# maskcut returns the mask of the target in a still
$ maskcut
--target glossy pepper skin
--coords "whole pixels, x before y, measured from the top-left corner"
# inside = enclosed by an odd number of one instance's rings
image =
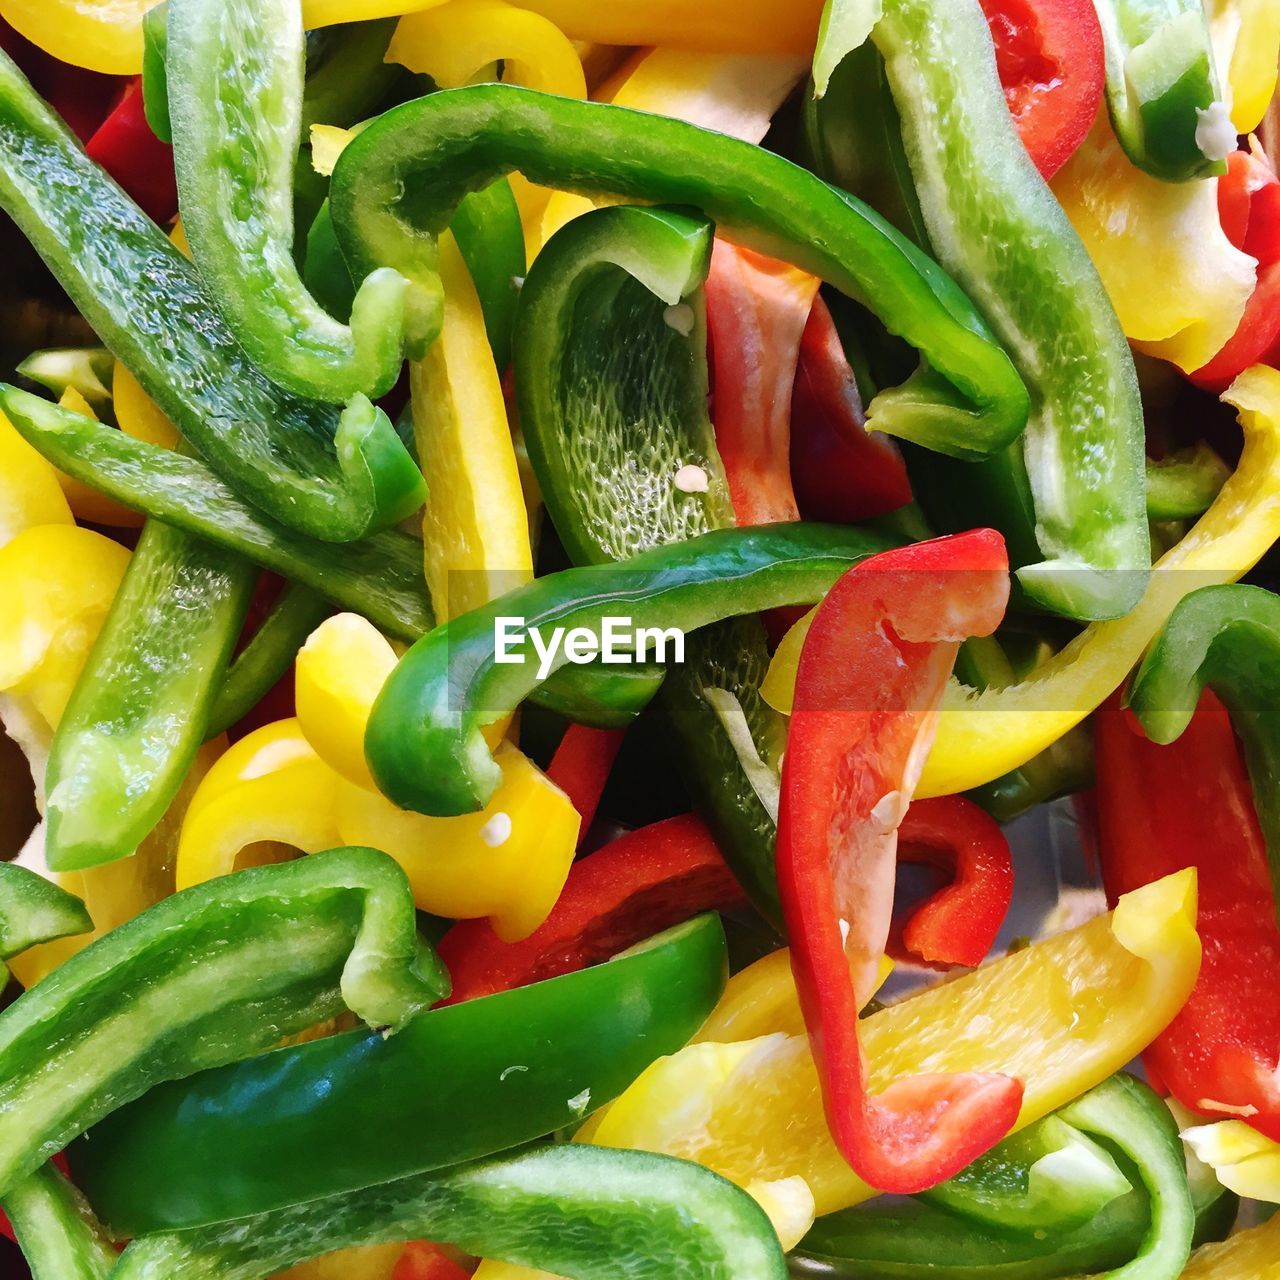
[[[205,736],[209,712],[245,617],[258,572],[247,560],[153,521],[144,528],[117,596],[53,739],[46,775],[45,858],[51,871],[77,870],[129,856],[162,818],[186,776]]]
[[[391,110],[349,144],[335,168],[330,203],[340,241],[355,263],[389,262],[414,279],[425,239],[442,231],[465,192],[517,168],[532,180],[591,193],[697,207],[725,233],[751,248],[794,263],[875,309],[890,328],[918,348],[930,366],[901,387],[882,393],[869,409],[874,427],[964,456],[979,456],[1009,444],[1025,425],[1027,395],[1011,365],[963,294],[941,271],[870,210],[778,156],[674,120],[497,85],[445,91]],[[406,202],[400,194],[411,187],[416,195]]]
[[[2,1198],[3,1212],[12,1224],[12,1237],[20,1246],[32,1280],[107,1280],[119,1256],[98,1224],[88,1203],[51,1162],[21,1181]]]
[[[798,991],[822,1085],[824,1105],[836,1143],[855,1171],[875,1187],[898,1194],[918,1191],[951,1176],[1007,1133],[1017,1116],[1023,1090],[1017,1081],[991,1073],[901,1078],[875,1097],[868,1097],[857,1014],[871,990],[891,918],[897,834],[932,736],[937,708],[961,639],[995,630],[1008,600],[1007,559],[998,533],[981,531],[881,553],[848,572],[828,592],[813,621],[801,656],[783,766],[778,828],[778,881]]]
[[[142,80],[136,79],[127,85],[119,101],[86,144],[86,154],[105,169],[151,218],[165,226],[177,212],[178,203],[172,149],[156,136],[149,125],[144,109]]]
[[[622,957],[579,973],[426,1014],[389,1039],[357,1031],[273,1052],[150,1093],[136,1104],[115,1112],[70,1152],[74,1176],[110,1227],[128,1235],[202,1225],[374,1185],[501,1151],[562,1128],[618,1094],[656,1057],[682,1047],[709,1013],[724,986],[727,963],[722,929],[715,917],[701,917]],[[344,1161],[325,1160],[335,1132],[344,1134]]]
[[[1034,509],[1034,532],[1043,560],[1018,567],[1018,580],[1032,602],[1082,621],[1122,616],[1139,600],[1151,565],[1142,471],[1144,429],[1138,383],[1127,341],[1097,271],[1058,203],[1035,170],[1011,121],[997,73],[990,30],[977,0],[890,0],[834,0],[815,65],[817,90],[823,91],[825,71],[869,33],[885,59],[886,76],[901,120],[902,140],[930,243],[944,268],[956,278],[1010,352],[1031,395],[1032,411],[1013,466],[1024,464]],[[949,180],[959,170],[967,175],[963,185]]]
[[[333,319],[306,290],[293,260],[293,176],[302,127],[304,44],[301,7],[289,0],[169,0],[166,59],[170,113],[184,227],[195,262],[224,321],[254,363],[267,377],[293,394],[331,402],[346,402],[359,393],[378,398],[391,388],[399,373],[406,330],[417,353],[439,332],[440,282],[407,296],[408,284],[398,272],[383,267],[371,273],[356,292],[349,326]]]
[[[1149,738],[1161,744],[1174,743],[1190,722],[1203,689],[1211,689],[1228,709],[1233,727],[1242,742],[1255,806],[1267,852],[1273,895],[1280,905],[1280,689],[1280,597],[1260,587],[1236,584],[1202,588],[1182,600],[1148,651],[1134,682],[1129,702]]]
[[[389,858],[373,850],[349,849],[298,862],[245,871],[172,896],[75,954],[0,1015],[0,1059],[4,1101],[0,1195],[106,1113],[160,1083],[264,1049],[350,1006],[374,1025],[397,1029],[448,990],[438,959],[418,937],[407,880]]]
[[[0,862],[0,963],[39,943],[89,932],[93,925],[82,901],[37,873],[24,866]],[[7,983],[7,968],[1,975]]]
[[[1211,693],[1206,693],[1184,733],[1168,746],[1149,742],[1113,698],[1098,715],[1097,744],[1099,767],[1098,809],[1101,864],[1108,893],[1114,896],[1183,866],[1202,867],[1198,927],[1204,940],[1204,959],[1199,978],[1184,1008],[1143,1055],[1154,1077],[1188,1108],[1209,1115],[1238,1115],[1267,1136],[1280,1140],[1280,1093],[1274,1080],[1276,1045],[1280,1040],[1280,1007],[1266,978],[1280,961],[1280,940],[1262,836],[1246,773],[1227,713]]]
[[[0,205],[12,216],[88,320],[195,449],[250,500],[296,530],[330,542],[352,540],[394,523],[422,504],[423,480],[387,418],[366,400],[354,399],[343,414],[284,392],[256,369],[219,317],[196,270],[157,227],[88,159],[7,57],[0,61]],[[145,327],[139,320],[138,280],[148,280]]]
[[[468,1253],[480,1253],[578,1280],[644,1280],[655,1275],[733,1275],[736,1280],[787,1280],[786,1261],[767,1217],[747,1194],[697,1164],[668,1157],[591,1147],[547,1144],[438,1173],[428,1173],[251,1216],[236,1222],[144,1236],[124,1252],[113,1275],[119,1280],[146,1280],[160,1274],[175,1280],[234,1274],[240,1280],[264,1280],[286,1266],[340,1248],[426,1236],[457,1245]]]
[[[848,566],[881,548],[877,536],[834,526],[802,524],[714,531],[671,546],[656,548],[615,566],[583,567],[551,574],[432,630],[401,659],[375,704],[364,743],[370,769],[381,791],[402,807],[442,816],[473,812],[488,802],[498,781],[498,771],[480,729],[510,713],[547,678],[527,639],[534,629],[551,638],[555,628],[590,628],[599,636],[605,616],[630,616],[636,628],[677,628],[686,633],[718,621],[819,597]],[[524,620],[507,624],[517,638],[504,663],[497,662],[498,618]],[[569,662],[563,646],[545,665],[549,673]]]
[[[661,929],[706,910],[746,905],[743,894],[701,819],[686,814],[628,832],[575,864],[549,917],[523,941],[503,943],[485,920],[458,922],[440,941],[440,956],[451,976],[450,1005],[576,971],[608,957]]]

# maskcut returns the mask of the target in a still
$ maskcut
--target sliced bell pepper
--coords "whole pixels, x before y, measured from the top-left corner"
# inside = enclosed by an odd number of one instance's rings
[[[1237,735],[1241,738],[1280,920],[1280,742],[1275,721],[1280,707],[1280,597],[1260,587],[1225,585],[1197,590],[1180,602],[1146,655],[1133,685],[1130,702],[1150,740],[1164,744],[1174,743],[1191,721],[1202,690],[1211,688],[1226,706]]]
[[[977,1070],[1003,1072],[1026,1082],[1019,1129],[1063,1105],[1120,1069],[1169,1023],[1188,997],[1199,967],[1200,947],[1195,931],[1195,875],[1187,871],[1124,897],[1114,912],[877,1012],[860,1021],[873,1089],[902,1074]],[[831,1140],[821,1105],[817,1073],[804,1037],[772,1035],[715,1049],[726,1051],[709,1058],[699,1044],[651,1066],[619,1100],[590,1121],[585,1137],[600,1143],[676,1153],[700,1161],[743,1186],[801,1177],[810,1187],[820,1216],[862,1201],[875,1194],[850,1168]]]
[[[138,1280],[160,1273],[177,1280],[232,1273],[244,1280],[263,1280],[284,1265],[340,1245],[402,1239],[406,1234],[424,1233],[531,1266],[547,1267],[576,1280],[641,1280],[657,1274],[733,1274],[736,1280],[786,1280],[788,1267],[765,1214],[740,1190],[693,1163],[639,1153],[542,1144],[520,1152],[441,1173],[430,1173],[249,1217],[246,1221],[147,1235],[126,1250],[114,1274],[121,1280]]]
[[[911,502],[912,492],[903,458],[889,437],[867,431],[862,395],[828,307],[819,295],[814,301],[800,341],[799,356],[791,402],[790,473],[799,509],[806,518],[841,523],[854,523],[884,515]]]
[[[1212,447],[1201,441],[1191,449],[1176,452],[1156,461],[1148,459],[1146,468],[1147,514],[1151,521],[1194,519],[1207,511],[1220,492],[1230,474],[1230,470]]]
[[[4,962],[40,943],[88,932],[94,927],[84,904],[76,897],[28,868],[10,863],[0,863],[0,889],[4,890],[0,903],[0,980],[7,982],[9,973],[3,967]]]
[[[362,541],[337,545],[318,542],[259,512],[198,461],[61,409],[38,397],[0,386],[0,408],[61,469],[146,513],[314,589],[336,603],[356,610],[401,639],[413,639],[434,624],[423,579],[421,550],[417,540],[396,530],[385,530]]]
[[[101,405],[110,401],[112,396],[109,381],[114,361],[109,351],[102,347],[71,347],[34,351],[17,365],[16,371],[20,376],[42,385],[56,397],[60,397],[70,386],[91,404]]]
[[[578,724],[569,724],[547,768],[547,778],[568,796],[580,818],[578,846],[587,838],[611,770],[624,739],[624,731],[616,729],[598,729]]]
[[[72,525],[74,519],[54,469],[16,430],[6,417],[0,414],[0,548],[27,529],[40,525]]]
[[[114,601],[53,738],[46,774],[45,860],[51,871],[77,870],[129,856],[167,811],[205,738],[208,714],[242,625],[259,571],[246,560],[160,523],[149,523],[142,533]]]
[[[422,504],[423,479],[386,416],[365,400],[355,399],[342,414],[315,401],[290,396],[260,373],[223,324],[198,273],[161,231],[87,158],[6,56],[0,55],[0,206],[13,217],[105,343],[125,362],[186,440],[251,499],[292,527],[328,541],[345,541],[396,522]],[[139,280],[149,281],[145,308],[139,308]]]
[[[1234,246],[1258,261],[1258,281],[1236,332],[1209,362],[1191,374],[1192,382],[1219,393],[1241,372],[1256,363],[1280,365],[1280,183],[1264,152],[1256,148],[1251,152],[1234,152],[1228,160],[1228,173],[1218,183],[1218,205],[1222,228]]]
[[[798,665],[794,706],[783,764],[777,852],[778,880],[798,990],[822,1084],[824,1104],[836,1144],[858,1174],[884,1191],[916,1192],[951,1176],[1002,1138],[1016,1120],[1022,1092],[1018,1080],[992,1074],[900,1078],[875,1097],[868,1096],[857,1014],[870,992],[891,920],[897,830],[907,809],[936,723],[936,712],[961,639],[995,630],[1008,600],[1007,559],[998,533],[981,531],[876,555],[839,579],[817,611]]]
[[[1220,1183],[1240,1196],[1275,1204],[1280,1202],[1280,1144],[1262,1134],[1243,1120],[1221,1120],[1208,1124],[1193,1125],[1182,1129],[1183,1140],[1199,1161],[1210,1167]]]
[[[364,746],[371,772],[381,791],[402,807],[443,816],[476,812],[491,799],[500,775],[480,730],[505,717],[569,659],[562,645],[545,658],[536,658],[528,641],[535,632],[544,642],[558,629],[588,628],[599,639],[607,618],[629,613],[633,630],[614,638],[635,657],[663,647],[670,628],[685,634],[713,622],[820,596],[841,572],[881,547],[875,535],[832,526],[801,524],[720,530],[641,554],[619,565],[574,568],[551,574],[431,631],[409,650],[383,688],[370,719]],[[505,626],[514,643],[498,663],[498,631]]]
[[[73,513],[82,522],[118,528],[141,528],[145,520],[140,514],[90,486],[62,471],[58,471],[57,477]],[[97,415],[89,402],[74,385],[68,385],[60,393],[58,403],[59,407],[97,421]]]
[[[83,1197],[52,1164],[47,1164],[10,1189],[3,1198],[4,1212],[8,1214],[32,1280],[106,1280],[115,1265],[118,1256]]]
[[[742,526],[795,520],[800,517],[790,475],[790,413],[801,341],[820,283],[817,278],[787,264],[719,240],[714,243],[706,286],[707,323],[714,367],[713,406],[716,446],[725,469],[737,523]]]
[[[1142,170],[1166,182],[1184,182],[1223,174],[1226,157],[1235,150],[1237,133],[1216,71],[1205,5],[1198,0],[1168,0],[1156,6],[1140,0],[1095,0],[1106,47],[1107,102],[1114,133],[1131,161]]]
[[[1104,46],[1094,0],[980,0],[995,44],[997,69],[1011,115],[1029,155],[1047,182],[1086,138],[1102,100],[1105,78]]]
[[[167,225],[178,211],[178,198],[172,148],[155,136],[144,110],[142,79],[129,82],[117,104],[86,144],[86,154],[103,167],[147,214],[160,224]]]
[[[459,1264],[433,1244],[422,1241],[411,1241],[404,1249],[390,1280],[466,1280],[470,1273],[464,1270]]]
[[[964,288],[1013,357],[1034,404],[1021,445],[1034,506],[1035,534],[1043,560],[1018,568],[1018,580],[1033,602],[1083,620],[1121,617],[1139,600],[1151,561],[1142,483],[1144,428],[1138,384],[1127,342],[1089,257],[1025,152],[1010,118],[997,73],[989,28],[977,4],[925,0],[833,0],[815,64],[815,88],[822,93],[831,68],[870,34],[884,58],[887,77],[901,119],[902,137],[926,230],[940,262]]]
[[[293,864],[258,869],[174,895],[79,952],[0,1015],[0,1054],[4,1099],[0,1195],[111,1110],[156,1085],[272,1046],[348,1006],[374,1025],[395,1030],[447,991],[447,979],[434,954],[418,937],[406,879],[390,859],[371,850],[348,849]]]
[[[1275,1080],[1276,1043],[1280,1036],[1280,1005],[1258,980],[1280,956],[1280,935],[1263,840],[1245,772],[1226,711],[1207,693],[1188,728],[1173,744],[1161,746],[1146,741],[1112,701],[1098,717],[1100,851],[1105,883],[1113,896],[1182,866],[1204,867],[1199,926],[1207,949],[1200,978],[1179,1018],[1147,1050],[1146,1057],[1156,1075],[1183,1105],[1201,1114],[1237,1116],[1270,1137],[1280,1139],[1280,1091]]]
[[[1267,1268],[1272,1265],[1280,1247],[1280,1216],[1275,1216],[1263,1225],[1239,1231],[1220,1244],[1209,1244],[1196,1251],[1180,1280],[1234,1280],[1242,1275],[1265,1277]]]
[[[551,913],[538,929],[518,943],[502,942],[486,921],[456,923],[440,942],[440,956],[451,974],[452,988],[448,1003],[455,1003],[573,972],[612,956],[653,933],[708,909],[743,905],[744,897],[704,824],[693,815],[668,819],[626,834],[575,864]]]
[[[439,234],[463,194],[516,168],[533,181],[583,192],[694,206],[716,221],[721,233],[748,247],[788,260],[871,306],[929,362],[929,372],[877,397],[869,411],[875,427],[960,454],[981,454],[1003,447],[1021,432],[1027,408],[1026,392],[1008,360],[957,288],[930,262],[869,210],[776,155],[674,120],[629,113],[617,107],[559,99],[503,84],[444,91],[394,109],[363,131],[344,151],[334,171],[330,202],[341,245],[356,263],[389,262],[411,272],[421,260],[423,235]],[[424,195],[408,206],[401,200],[407,184]]]
[[[1214,181],[1169,184],[1142,172],[1126,157],[1107,120],[1100,117],[1089,137],[1054,179],[1053,190],[1099,273],[1126,335],[1146,354],[1170,361],[1185,372],[1199,369],[1218,352],[1237,329],[1256,282],[1256,263],[1230,243],[1220,224]]]
[[[726,957],[722,928],[714,917],[700,917],[603,966],[419,1016],[391,1039],[358,1031],[283,1049],[156,1090],[102,1122],[69,1152],[74,1177],[111,1228],[128,1235],[216,1222],[367,1187],[497,1152],[555,1131],[615,1097],[654,1060],[683,1046],[712,1008],[725,983]],[[336,1133],[343,1134],[343,1160],[324,1159]],[[419,1227],[403,1231],[400,1239],[436,1233]]]

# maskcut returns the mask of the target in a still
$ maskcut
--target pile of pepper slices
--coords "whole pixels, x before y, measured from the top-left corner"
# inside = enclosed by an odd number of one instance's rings
[[[1280,2],[1257,0],[569,0],[0,0],[0,203],[8,261],[0,301],[0,875],[0,1221],[36,1280],[479,1280],[699,1278],[1274,1280],[1280,1269],[1280,889],[1280,597],[1266,559],[1280,533]],[[1018,888],[1003,824],[1066,796],[1108,897],[994,955]],[[614,663],[535,659],[532,632],[607,636],[619,618],[682,642]],[[875,997],[892,967],[934,979],[885,1004]],[[904,862],[930,881],[922,901],[895,881]],[[525,660],[503,661],[497,638],[515,624]]]

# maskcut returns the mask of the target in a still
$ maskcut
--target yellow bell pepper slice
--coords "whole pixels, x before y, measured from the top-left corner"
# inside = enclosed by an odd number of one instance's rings
[[[824,0],[700,0],[699,4],[684,0],[519,0],[520,5],[544,15],[571,38],[615,46],[665,46],[711,52],[778,54],[812,58]]]
[[[4,416],[0,413],[0,548],[24,531],[39,525],[71,525],[73,517],[54,468],[24,439]]]
[[[338,1251],[298,1265],[276,1275],[273,1280],[390,1280],[405,1248],[401,1244],[360,1247]]]
[[[1223,1242],[1204,1245],[1194,1253],[1182,1274],[1181,1280],[1280,1280],[1280,1215],[1276,1215],[1265,1224],[1239,1232]]]
[[[411,369],[412,400],[418,456],[430,490],[423,517],[425,574],[437,617],[442,621],[480,606],[531,579],[533,569],[528,517],[501,385],[487,337],[479,301],[457,244],[447,232],[440,239],[440,270],[445,296],[441,336]]]
[[[329,618],[314,631],[297,655],[295,670],[295,701],[297,716],[303,735],[327,765],[348,781],[371,791],[377,789],[364,757],[363,740],[373,702],[397,663],[396,653],[388,640],[362,616],[346,613]]]
[[[1277,62],[1280,55],[1280,8],[1271,0],[1209,0],[1206,5],[1215,53],[1219,67],[1226,69],[1232,118],[1237,134],[1248,134],[1259,126],[1275,93],[1277,82]]]
[[[176,449],[182,439],[177,429],[124,365],[115,362],[112,383],[113,406],[118,427],[127,434],[151,444],[170,449]]]
[[[60,471],[55,473],[73,513],[78,518],[90,523],[117,527],[140,528],[144,522],[143,514],[127,507],[90,486]],[[97,420],[97,415],[87,400],[76,388],[68,386],[60,397],[59,405],[70,411]]]
[[[0,548],[0,599],[6,602],[0,613],[0,691],[25,695],[52,728],[58,722],[117,591],[129,560],[129,551],[101,535],[66,523],[31,527]]]
[[[1194,1125],[1182,1130],[1182,1137],[1200,1161],[1212,1167],[1219,1181],[1230,1190],[1243,1197],[1280,1204],[1280,1144],[1260,1133],[1241,1120],[1226,1120],[1214,1123]]]
[[[952,683],[939,719],[939,728],[917,792],[921,797],[951,794],[982,785],[1027,762],[1090,714],[1126,677],[1180,599],[1199,587],[1235,581],[1250,569],[1280,537],[1280,371],[1259,365],[1241,375],[1223,398],[1238,409],[1246,440],[1239,466],[1210,508],[1191,531],[1157,563],[1145,596],[1126,617],[1092,625],[1020,683],[976,693]],[[790,714],[797,662],[809,620],[803,618],[778,647],[763,687],[764,696],[775,709]]]
[[[1115,911],[869,1016],[861,1022],[873,1088],[905,1075],[973,1070],[1005,1072],[1025,1082],[1020,1128],[1045,1115],[1121,1068],[1172,1020],[1194,985],[1200,960],[1194,871],[1184,871],[1124,896]],[[733,1046],[698,1044],[652,1065],[619,1099],[592,1118],[584,1136],[599,1143],[655,1150],[699,1161],[745,1187],[801,1176],[812,1190],[819,1215],[858,1203],[874,1194],[840,1156],[827,1131],[816,1072],[805,1037],[774,1034]]]
[[[1103,112],[1086,141],[1053,181],[1053,189],[1097,268],[1127,336],[1142,352],[1168,360],[1189,373],[1207,363],[1235,332],[1256,284],[1257,262],[1233,246],[1222,229],[1217,206],[1217,180],[1170,184],[1140,172],[1125,156]]]

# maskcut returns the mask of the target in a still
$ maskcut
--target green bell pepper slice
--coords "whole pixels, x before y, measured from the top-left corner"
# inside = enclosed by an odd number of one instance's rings
[[[1172,183],[1224,175],[1226,156],[1237,146],[1215,64],[1206,11],[1202,0],[1094,0],[1102,30],[1106,60],[1106,98],[1112,126],[1124,152],[1136,166],[1155,177]],[[1222,129],[1201,122],[1209,111],[1222,113]],[[1227,141],[1215,143],[1215,132],[1224,133]]]
[[[247,715],[287,672],[307,638],[334,611],[328,601],[310,589],[294,583],[288,586],[244,648],[229,665],[208,713],[204,731],[205,740],[216,736]]]
[[[1176,607],[1146,655],[1131,688],[1129,703],[1151,741],[1164,744],[1177,740],[1189,724],[1204,688],[1208,687],[1224,702],[1243,747],[1254,803],[1266,845],[1278,915],[1280,920],[1280,597],[1260,587],[1234,584],[1204,587],[1187,595]]]
[[[467,1252],[579,1280],[649,1280],[657,1276],[732,1277],[736,1280],[786,1280],[786,1262],[768,1217],[747,1193],[701,1166],[665,1156],[582,1145],[547,1145],[439,1174],[421,1175],[220,1225],[141,1237],[123,1253],[113,1280],[141,1280],[160,1275],[172,1280],[264,1280],[281,1268],[337,1248],[421,1238],[457,1245]]]
[[[93,923],[82,901],[32,870],[12,863],[0,862],[0,980],[0,988],[8,979],[8,971],[3,962],[37,944],[89,932],[93,929]]]
[[[334,319],[310,296],[294,264],[293,185],[301,134],[305,38],[297,0],[169,0],[166,64],[175,159],[183,223],[194,260],[225,323],[252,361],[274,382],[294,394],[331,402],[384,395],[397,379],[405,344],[418,356],[439,331],[442,303],[440,284],[413,286],[391,267],[374,269],[357,289],[349,326]]]
[[[200,455],[250,501],[296,530],[326,541],[348,541],[395,523],[421,506],[426,489],[421,475],[386,416],[360,396],[342,412],[289,394],[263,377],[223,323],[197,270],[84,152],[8,58],[0,54],[0,205],[15,221],[103,341],[130,370]]]
[[[361,269],[390,264],[414,281],[433,277],[435,235],[445,228],[461,197],[516,169],[535,182],[592,195],[607,195],[699,209],[734,240],[809,270],[870,308],[921,353],[924,365],[905,385],[881,393],[868,410],[874,427],[962,456],[981,456],[1014,441],[1025,424],[1028,400],[1020,378],[968,299],[942,271],[874,212],[778,155],[680,121],[600,104],[572,101],[505,85],[483,85],[440,92],[390,110],[363,131],[343,152],[332,175],[331,207],[340,242],[350,260]]]
[[[52,1165],[46,1164],[13,1187],[0,1201],[0,1206],[9,1218],[33,1280],[105,1280],[112,1273],[119,1256],[97,1222],[86,1200]]]
[[[142,86],[144,114],[153,133],[163,142],[172,143],[172,132],[168,101],[167,68],[167,0],[163,0],[146,11],[142,23],[144,46],[142,74]]]
[[[529,642],[537,634],[551,638],[557,628],[590,630],[598,642],[607,618],[630,618],[635,630],[618,644],[634,643],[641,629],[692,631],[714,622],[779,606],[814,602],[850,567],[886,545],[877,535],[847,528],[805,522],[713,531],[677,544],[656,548],[616,565],[573,568],[544,577],[428,632],[399,662],[376,701],[365,737],[366,756],[378,787],[400,806],[444,817],[483,809],[502,777],[480,730],[508,715],[552,673],[570,661],[563,645],[544,660],[535,656]],[[519,649],[498,660],[497,631],[508,625]]]
[[[1031,395],[1031,413],[1021,445],[1034,503],[1035,529],[1043,560],[1018,568],[1018,581],[1033,602],[1074,619],[1091,620],[1120,617],[1138,603],[1151,569],[1144,486],[1144,425],[1138,384],[1130,349],[1105,289],[1084,247],[1028,156],[1011,118],[997,73],[989,26],[977,0],[829,0],[824,36],[814,67],[818,91],[825,89],[825,71],[870,35],[882,54],[925,227],[941,263],[967,292],[1012,356]]]
[[[1231,470],[1212,447],[1203,441],[1191,448],[1176,452],[1158,461],[1148,460],[1146,465],[1147,515],[1150,521],[1183,520],[1194,519],[1208,510],[1231,474]]]
[[[258,576],[258,568],[241,557],[152,520],[144,528],[114,602],[55,733],[46,770],[45,862],[54,871],[80,870],[129,856],[162,818],[184,780],[205,737],[209,712],[239,635]]]
[[[1213,1178],[1198,1180],[1193,1194],[1174,1120],[1162,1101],[1134,1078],[1118,1074],[1039,1124],[1073,1129],[1079,1139],[1095,1138],[1115,1153],[1126,1173],[1127,1192],[1115,1196],[1117,1164],[1099,1161],[1094,1166],[1100,1181],[1092,1193],[1086,1185],[1074,1196],[1076,1208],[1093,1199],[1100,1207],[1082,1223],[1063,1222],[1063,1199],[1043,1205],[1044,1217],[1037,1226],[1027,1197],[1038,1146],[1047,1139],[1032,1126],[1022,1144],[1007,1140],[962,1176],[960,1189],[938,1187],[910,1205],[872,1205],[820,1218],[790,1260],[793,1275],[871,1280],[903,1280],[927,1276],[934,1280],[1049,1280],[1086,1273],[1116,1280],[1176,1280],[1185,1266],[1192,1244],[1227,1234],[1238,1204]]]
[[[58,398],[71,386],[91,404],[102,405],[111,402],[111,385],[114,357],[103,347],[80,347],[76,348],[55,348],[35,351],[18,364],[15,371],[19,376],[44,387]]]
[[[566,976],[428,1012],[390,1039],[357,1031],[279,1050],[157,1089],[109,1116],[67,1151],[75,1178],[106,1223],[121,1236],[199,1226],[372,1187],[490,1155],[565,1128],[621,1093],[651,1062],[684,1046],[713,1009],[727,978],[724,932],[716,916],[701,916],[605,963]],[[334,1141],[341,1138],[342,1158],[332,1159]]]
[[[355,847],[221,877],[171,896],[79,951],[0,1014],[0,1196],[92,1124],[153,1086],[274,1047],[283,1036],[305,1030],[349,1007],[372,1025],[396,1030],[447,992],[448,980],[436,955],[418,936],[411,892],[403,871],[385,853]]]

